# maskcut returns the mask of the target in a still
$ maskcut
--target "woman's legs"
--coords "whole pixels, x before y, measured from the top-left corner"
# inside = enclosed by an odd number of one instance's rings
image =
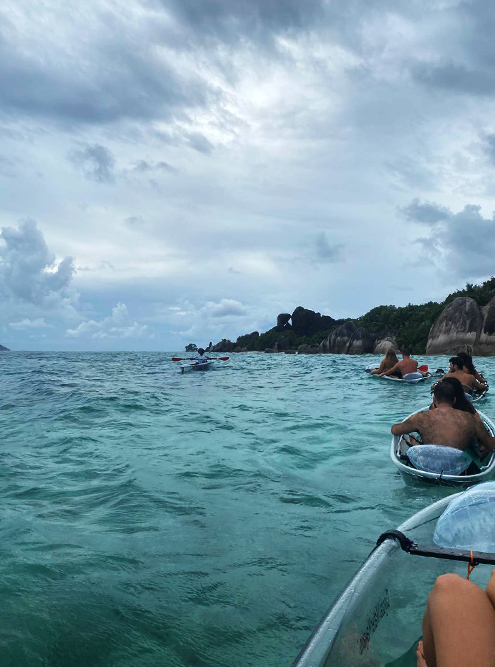
[[[439,577],[430,593],[423,621],[423,652],[427,667],[495,667],[495,609],[491,601],[495,601],[495,577],[491,578],[486,593],[476,585],[455,574],[447,574]],[[422,664],[420,655],[418,655],[418,665]]]

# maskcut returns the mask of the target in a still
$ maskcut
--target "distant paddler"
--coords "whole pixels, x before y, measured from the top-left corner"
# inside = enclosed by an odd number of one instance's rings
[[[403,347],[401,351],[402,355],[402,361],[398,362],[390,369],[379,373],[379,376],[384,376],[397,377],[401,379],[406,375],[417,372],[418,368],[418,362],[410,357],[412,351],[407,347]]]
[[[205,355],[205,351],[202,347],[197,350],[197,356],[192,360],[194,360],[198,363],[205,363],[211,359]]]

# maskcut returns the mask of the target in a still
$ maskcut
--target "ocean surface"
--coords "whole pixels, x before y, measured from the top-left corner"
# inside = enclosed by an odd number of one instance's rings
[[[379,534],[450,491],[443,489],[406,487],[389,460],[390,424],[429,402],[429,384],[400,385],[371,378],[363,372],[373,357],[238,354],[207,372],[182,374],[169,353],[29,353],[0,353],[0,664],[4,667],[159,667],[281,667],[290,665],[327,608],[371,550]],[[495,369],[495,360],[482,358],[476,365],[490,381]],[[446,357],[419,358],[433,369],[447,365]],[[491,418],[495,416],[491,395],[477,406]]]

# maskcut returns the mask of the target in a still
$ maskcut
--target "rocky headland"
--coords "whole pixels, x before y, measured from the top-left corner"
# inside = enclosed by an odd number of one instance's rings
[[[5,351],[10,351],[10,349],[2,345],[0,345],[0,352]]]
[[[389,347],[397,350],[404,345],[410,346],[415,354],[445,355],[465,351],[476,356],[495,356],[495,278],[491,278],[480,285],[467,285],[465,289],[451,294],[441,303],[433,302],[417,305],[410,304],[404,307],[378,306],[359,318],[346,320],[339,320],[299,306],[291,313],[280,313],[276,320],[276,326],[264,333],[254,332],[239,336],[235,342],[225,339],[214,345],[210,343],[209,352],[236,352],[263,351],[268,353],[335,354],[385,354]]]

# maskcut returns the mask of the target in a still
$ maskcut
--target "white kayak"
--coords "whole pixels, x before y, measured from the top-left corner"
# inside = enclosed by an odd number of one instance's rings
[[[481,482],[487,481],[495,475],[495,453],[494,449],[480,459],[477,441],[465,452],[470,460],[469,465],[463,473],[456,473],[453,468],[447,469],[448,462],[441,464],[446,469],[434,471],[435,465],[425,466],[430,470],[420,469],[421,461],[418,455],[421,451],[415,446],[411,448],[405,436],[392,436],[390,455],[392,461],[399,471],[406,484],[413,484],[419,482],[433,483],[448,486],[466,487]],[[495,426],[487,416],[478,410],[479,415],[490,434],[495,437]],[[450,448],[437,448],[440,455],[443,449],[452,449]],[[411,414],[430,409],[426,407]],[[409,458],[408,453],[417,455]],[[429,460],[423,458],[423,462]]]
[[[208,370],[213,367],[214,360],[210,360],[203,362],[194,362],[181,364],[180,368],[182,373],[193,371],[204,371]]]
[[[365,372],[369,373],[372,377],[377,378],[381,380],[393,381],[394,382],[410,384],[416,384],[424,381],[432,375],[428,372],[417,371],[412,373],[407,374],[401,378],[388,376],[381,376],[377,374],[371,374],[371,370],[375,370],[377,368],[372,366],[365,369]]]
[[[428,594],[438,575],[453,571],[465,578],[471,554],[467,551],[440,548],[432,541],[437,520],[452,500],[464,494],[453,494],[442,499],[414,515],[397,528],[408,540],[393,531],[388,531],[379,538],[383,540],[373,551],[333,604],[313,633],[292,667],[390,667],[416,665],[415,650],[422,633],[422,618]],[[475,562],[481,558],[471,578],[484,589],[494,566],[485,563],[494,561],[495,554],[483,554],[473,551]],[[450,555],[454,555],[455,560],[443,560]]]

